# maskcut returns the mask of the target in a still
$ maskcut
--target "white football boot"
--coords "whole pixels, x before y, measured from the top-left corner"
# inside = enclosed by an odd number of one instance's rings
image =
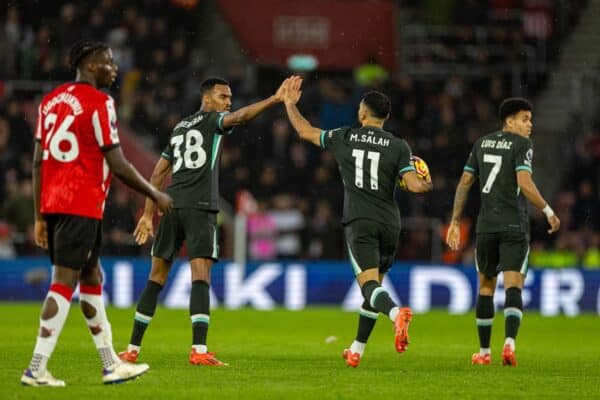
[[[124,382],[129,380],[134,379],[143,374],[149,370],[149,365],[144,363],[136,364],[125,362],[117,362],[112,366],[108,368],[103,370],[103,384],[116,384]]]
[[[30,369],[26,369],[21,377],[21,384],[25,386],[34,386],[61,387],[65,387],[66,385],[64,381],[54,378],[51,373],[47,370],[39,376],[35,376]]]

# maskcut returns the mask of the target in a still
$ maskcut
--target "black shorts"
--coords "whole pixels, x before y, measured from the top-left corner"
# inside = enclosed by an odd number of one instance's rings
[[[176,255],[185,241],[188,255],[188,259],[201,258],[208,258],[217,261],[219,252],[217,236],[217,228],[216,221],[217,213],[211,211],[189,208],[174,209],[162,217],[152,246],[151,255],[171,262]]]
[[[389,225],[367,219],[357,219],[345,225],[344,230],[348,255],[356,276],[363,271],[373,268],[378,268],[380,273],[385,273],[390,269],[396,254],[400,230],[400,226]]]
[[[477,271],[489,277],[495,277],[499,272],[508,271],[515,271],[520,273],[526,275],[528,268],[529,246],[529,240],[527,234],[520,232],[499,232],[497,233],[479,233],[476,237],[476,265]]]
[[[47,223],[48,235],[48,249],[52,265],[71,268],[78,270],[97,266],[102,239],[101,220],[81,216],[61,214],[45,214],[44,217]]]

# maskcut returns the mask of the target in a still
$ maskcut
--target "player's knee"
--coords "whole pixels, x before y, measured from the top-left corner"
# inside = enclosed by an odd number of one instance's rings
[[[479,295],[484,296],[493,296],[495,292],[495,288],[491,287],[487,287],[481,286],[479,290]]]
[[[505,288],[514,287],[518,288],[522,288],[524,279],[523,275],[521,273],[514,271],[505,271],[504,274],[504,284]]]
[[[483,277],[480,280],[479,294],[483,296],[493,296],[495,292],[496,283],[496,279],[494,278]]]
[[[168,276],[168,271],[156,270],[152,269],[149,278],[149,280],[153,281],[163,286],[164,286],[167,280]]]
[[[198,265],[192,265],[192,275],[192,281],[197,281],[202,280],[200,281],[210,282],[210,265],[202,264]]]
[[[74,269],[60,266],[56,266],[54,272],[53,279],[53,283],[59,284],[70,288],[74,291],[81,275],[81,271]]]
[[[97,286],[102,285],[103,281],[103,276],[100,268],[95,266],[94,268],[90,268],[82,270],[81,275],[79,281],[83,284],[89,286]]]
[[[370,268],[364,270],[357,275],[356,279],[358,283],[361,288],[368,282],[370,281],[374,281],[378,283],[380,282],[380,277],[378,268]]]

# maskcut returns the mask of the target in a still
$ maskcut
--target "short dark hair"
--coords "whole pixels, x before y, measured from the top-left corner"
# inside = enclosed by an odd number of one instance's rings
[[[83,40],[77,42],[73,44],[70,50],[70,64],[73,69],[77,69],[81,61],[87,57],[98,51],[103,51],[109,49],[108,45],[102,42],[89,40]]]
[[[212,90],[213,89],[215,85],[225,85],[229,86],[230,84],[228,81],[222,78],[218,77],[211,77],[204,80],[201,84],[201,95],[203,95],[207,92]]]
[[[362,100],[376,118],[384,119],[390,114],[391,110],[391,102],[389,98],[384,94],[378,91],[368,91],[364,96]]]
[[[505,119],[516,114],[521,111],[532,111],[533,108],[531,103],[527,99],[518,97],[514,97],[503,100],[499,107],[498,115],[503,124],[505,121]]]

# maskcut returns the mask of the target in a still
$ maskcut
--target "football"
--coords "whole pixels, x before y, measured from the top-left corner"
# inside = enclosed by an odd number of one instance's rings
[[[430,174],[429,168],[426,162],[422,158],[413,155],[410,160],[410,164],[414,167],[417,175],[420,179],[428,179]],[[408,189],[406,184],[404,180],[400,177],[398,181],[398,186],[403,190],[407,191]]]

